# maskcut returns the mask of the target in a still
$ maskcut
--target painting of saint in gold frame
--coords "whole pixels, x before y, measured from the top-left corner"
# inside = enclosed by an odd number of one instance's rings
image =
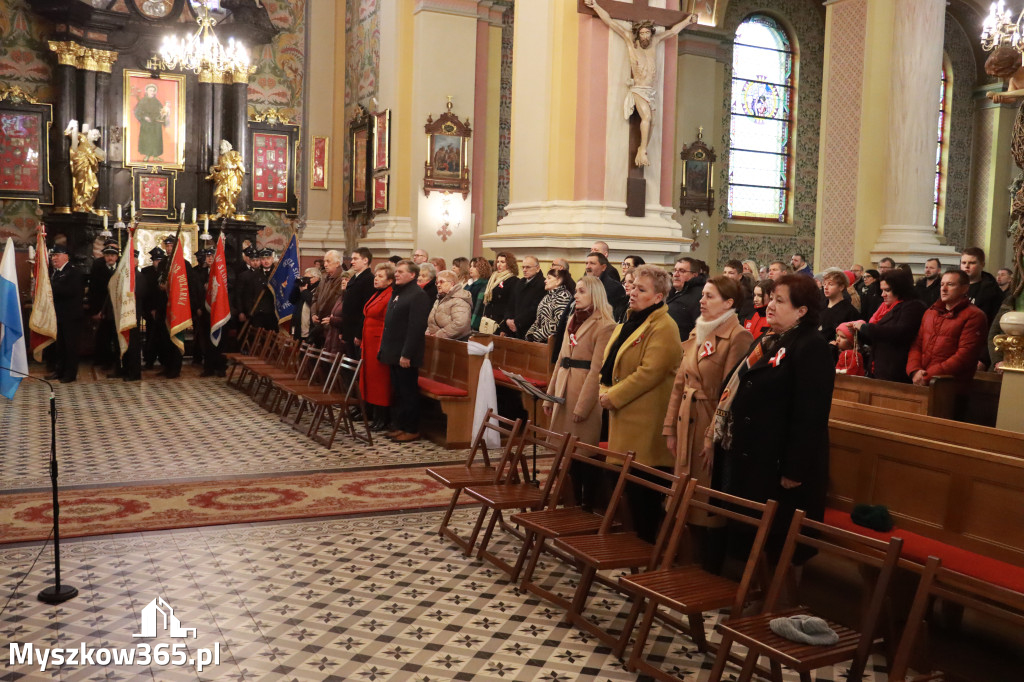
[[[147,71],[136,71],[125,69],[123,90],[124,166],[157,166],[176,169],[183,169],[185,140],[185,113],[186,93],[185,76],[180,74],[165,74],[155,79]]]

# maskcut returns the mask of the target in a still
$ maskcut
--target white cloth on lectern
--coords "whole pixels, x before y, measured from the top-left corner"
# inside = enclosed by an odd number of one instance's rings
[[[494,347],[493,343],[483,344],[473,341],[468,341],[468,351],[471,356],[483,356],[478,381],[474,411],[473,426],[473,434],[477,433],[489,409],[497,410],[496,386],[494,378],[492,364],[488,356]],[[500,438],[498,432],[488,429],[484,435],[484,443],[489,448],[500,449]]]

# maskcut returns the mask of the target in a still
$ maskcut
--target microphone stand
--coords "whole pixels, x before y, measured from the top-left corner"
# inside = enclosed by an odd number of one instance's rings
[[[56,425],[57,417],[55,393],[52,384],[46,380],[6,367],[0,368],[18,376],[39,381],[47,385],[49,389],[50,441],[50,474],[52,491],[53,509],[54,562],[55,574],[54,584],[40,591],[37,596],[38,600],[48,604],[59,604],[78,596],[78,588],[61,583],[59,538],[58,467],[56,444]]]

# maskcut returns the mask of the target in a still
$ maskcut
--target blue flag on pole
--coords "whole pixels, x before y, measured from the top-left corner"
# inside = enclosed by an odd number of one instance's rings
[[[12,400],[22,379],[19,374],[28,374],[28,366],[15,264],[15,252],[13,240],[9,236],[0,263],[0,394]],[[37,254],[37,258],[46,258],[46,253]]]
[[[293,235],[276,268],[269,278],[267,286],[273,292],[276,314],[280,324],[290,320],[294,312],[294,307],[289,299],[299,277],[299,261],[297,236]]]

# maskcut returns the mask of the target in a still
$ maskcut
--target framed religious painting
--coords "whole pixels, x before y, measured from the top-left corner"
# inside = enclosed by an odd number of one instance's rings
[[[184,163],[186,84],[184,75],[165,73],[158,78],[151,77],[150,72],[124,69],[123,110],[123,153],[125,166],[156,166],[181,170]]]
[[[329,179],[329,137],[313,136],[311,139],[310,162],[310,188],[316,190],[327,190]]]
[[[468,162],[468,144],[472,132],[468,120],[462,122],[452,112],[452,103],[449,98],[446,111],[435,122],[429,115],[426,126],[428,158],[425,163],[424,194],[428,196],[433,191],[461,193],[464,199],[468,197],[470,184]]]
[[[683,149],[680,154],[683,164],[682,179],[680,189],[680,214],[689,211],[702,211],[710,215],[714,210],[715,197],[713,183],[713,174],[716,157],[714,150],[703,142],[703,127],[698,130],[697,140]]]
[[[266,119],[259,121],[249,121],[250,144],[252,167],[248,175],[252,188],[252,206],[257,209],[282,211],[287,215],[297,215],[297,196],[295,191],[298,126],[281,122],[277,119]]]
[[[357,109],[355,115],[350,123],[349,178],[349,214],[364,212],[370,206],[371,154],[372,133],[369,114],[366,109],[360,105]]]
[[[389,176],[378,176],[373,178],[373,194],[372,211],[375,213],[385,213],[388,211],[389,193]]]
[[[136,212],[142,220],[149,218],[161,218],[173,221],[179,219],[176,199],[176,191],[177,171],[154,167],[149,169],[139,168],[132,169],[132,197],[135,203]]]
[[[0,199],[17,199],[32,200],[45,205],[53,204],[53,190],[49,176],[49,134],[52,123],[52,105],[38,103],[17,87],[7,88],[0,86]]]
[[[139,250],[138,265],[140,269],[153,263],[148,253],[156,246],[162,247],[162,240],[169,234],[173,235],[178,231],[178,226],[140,221],[139,225],[134,234],[135,238],[135,248]],[[180,235],[184,259],[194,266],[198,264],[195,255],[197,247],[200,243],[199,234],[199,226],[186,224],[182,226]]]
[[[390,152],[389,147],[390,125],[390,110],[386,110],[373,114],[373,173],[385,171],[389,168]]]

